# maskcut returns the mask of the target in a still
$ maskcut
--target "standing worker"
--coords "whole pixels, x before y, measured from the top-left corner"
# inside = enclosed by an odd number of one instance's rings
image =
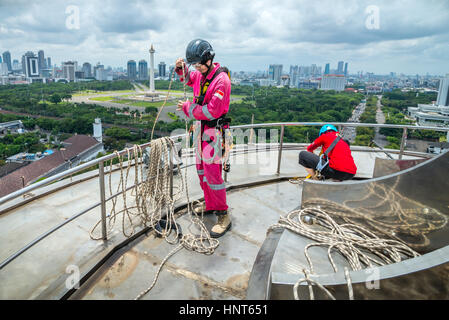
[[[316,170],[315,170],[321,158],[312,152],[321,145],[324,154],[328,148],[332,148],[327,156],[329,161],[327,165],[321,170],[321,175],[325,178],[330,178],[339,181],[352,179],[356,173],[357,169],[352,156],[348,141],[341,139],[333,145],[334,140],[339,136],[339,132],[335,126],[326,123],[321,129],[319,133],[319,137],[311,144],[307,147],[307,151],[301,151],[299,155],[299,164],[303,165],[308,173],[313,179],[317,179]]]
[[[201,187],[204,193],[204,202],[200,208],[196,208],[194,212],[217,215],[218,221],[213,227],[210,232],[211,237],[218,238],[225,234],[231,227],[231,222],[226,201],[226,190],[222,175],[222,164],[221,160],[222,144],[222,133],[229,120],[224,116],[228,113],[230,100],[231,84],[227,69],[220,67],[219,63],[213,63],[215,54],[212,47],[207,41],[200,39],[195,39],[188,44],[186,51],[186,59],[188,64],[194,67],[196,71],[190,71],[181,57],[176,60],[176,72],[180,77],[180,81],[188,81],[185,83],[193,88],[194,98],[192,102],[188,100],[178,102],[178,111],[182,110],[189,120],[195,119],[200,121],[196,128],[199,140],[196,146],[196,165]]]

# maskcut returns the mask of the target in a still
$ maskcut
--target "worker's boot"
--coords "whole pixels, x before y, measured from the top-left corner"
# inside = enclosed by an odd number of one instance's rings
[[[210,232],[210,236],[213,238],[217,238],[223,236],[227,231],[231,229],[232,224],[231,222],[229,213],[225,210],[226,211],[218,211],[218,210],[214,212],[217,216],[218,220],[217,224],[213,226],[212,230]]]
[[[204,214],[203,215],[211,214],[215,211],[211,210],[206,210],[206,206],[205,202],[201,202],[201,203],[195,206],[193,210],[193,211],[198,215]]]

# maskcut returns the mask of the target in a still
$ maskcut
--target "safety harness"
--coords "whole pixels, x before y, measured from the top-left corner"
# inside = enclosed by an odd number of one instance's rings
[[[219,67],[214,74],[211,79],[207,79],[206,77],[205,81],[201,84],[200,95],[196,97],[195,98],[195,103],[200,104],[198,105],[203,105],[205,96],[208,88],[210,84],[220,73],[225,72],[226,72],[230,80],[230,73],[227,67]]]
[[[231,118],[226,117],[225,113],[218,118],[213,120],[201,120],[201,134],[205,125],[212,128],[213,127],[217,128],[220,130],[222,138],[222,154],[227,155],[223,164],[223,169],[226,173],[230,171],[230,165],[228,159],[230,150],[225,150],[232,148],[232,136],[230,132],[229,125],[231,122]],[[200,95],[195,97],[195,104],[203,105],[206,94],[210,84],[221,72],[226,72],[230,79],[230,73],[227,67],[220,67],[215,72],[211,79],[206,79],[201,85],[200,91]],[[228,144],[231,136],[231,146]]]
[[[328,165],[329,161],[328,155],[332,150],[341,138],[340,134],[339,136],[338,134],[337,136],[332,143],[326,150],[322,155],[321,153],[316,169],[321,175],[322,170]]]

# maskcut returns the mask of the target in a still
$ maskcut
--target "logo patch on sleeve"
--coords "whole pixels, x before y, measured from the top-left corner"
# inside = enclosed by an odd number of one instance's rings
[[[213,95],[215,96],[221,100],[222,100],[224,96],[224,92],[220,90],[217,90],[215,94]]]

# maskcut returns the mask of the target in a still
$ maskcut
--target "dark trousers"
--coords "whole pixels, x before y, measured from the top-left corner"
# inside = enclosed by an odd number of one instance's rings
[[[316,167],[319,161],[319,156],[311,152],[305,151],[301,151],[299,154],[299,164],[307,168],[316,170]],[[354,174],[349,173],[340,171],[330,168],[328,164],[320,173],[327,179],[334,179],[343,181],[344,180],[349,180],[353,178]]]

